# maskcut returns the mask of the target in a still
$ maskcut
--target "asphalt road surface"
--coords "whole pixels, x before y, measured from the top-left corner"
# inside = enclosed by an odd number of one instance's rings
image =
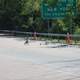
[[[25,40],[18,38],[14,38],[0,37],[0,80],[80,80],[80,48],[76,47],[72,46],[74,47],[62,47],[56,48],[44,47],[39,45],[40,42],[33,42],[29,44],[24,45]],[[43,42],[42,43],[43,45]]]

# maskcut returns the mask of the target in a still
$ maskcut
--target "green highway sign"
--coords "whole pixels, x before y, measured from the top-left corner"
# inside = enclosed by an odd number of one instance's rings
[[[62,19],[68,15],[72,14],[70,15],[75,16],[76,14],[76,0],[42,0],[41,7],[41,14],[42,18],[47,19],[61,19],[62,17]],[[50,3],[48,2],[53,1]],[[51,4],[51,5],[50,6],[50,4]],[[53,5],[52,6],[52,4],[53,4]]]

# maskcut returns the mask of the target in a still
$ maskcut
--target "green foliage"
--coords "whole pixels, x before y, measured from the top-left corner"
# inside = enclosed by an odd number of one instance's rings
[[[55,7],[53,6],[57,5],[58,0],[44,0],[44,2],[48,4],[50,6]]]
[[[19,24],[20,22],[21,24],[20,15],[22,8],[22,0],[0,0],[0,29],[15,29],[15,26]]]
[[[41,0],[0,0],[0,29],[5,29],[14,30],[12,29],[27,31],[31,31],[44,32],[48,32],[48,22],[47,20],[43,20],[41,16]],[[60,19],[54,20],[50,20],[50,25],[49,32],[54,33],[66,33],[71,31],[73,33],[79,33],[80,31],[79,32],[80,24],[80,0],[76,0],[78,1],[77,4],[77,10],[78,8],[77,16],[75,17],[72,16],[71,13],[66,16],[65,19],[61,20],[63,19],[59,20]],[[46,4],[47,2],[49,6],[53,6],[53,7],[57,4],[58,0],[43,0]],[[70,7],[69,10],[71,11]],[[77,25],[78,27],[76,30]],[[71,20],[72,18],[72,22]]]
[[[75,32],[75,34],[80,34],[80,28],[77,28]]]

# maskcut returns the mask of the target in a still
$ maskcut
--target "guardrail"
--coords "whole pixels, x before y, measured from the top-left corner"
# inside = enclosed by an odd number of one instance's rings
[[[33,32],[26,32],[18,31],[10,30],[12,31],[8,30],[0,30],[0,33],[4,33],[8,34],[8,33],[12,35],[13,34],[18,34],[16,33],[23,34],[28,35],[26,34],[33,35],[35,33]],[[66,37],[68,35],[66,34],[61,34],[49,33],[40,33],[36,32],[36,35],[44,36],[48,36],[61,37]],[[70,34],[72,38],[73,37],[80,37],[80,35],[73,34],[75,35]]]

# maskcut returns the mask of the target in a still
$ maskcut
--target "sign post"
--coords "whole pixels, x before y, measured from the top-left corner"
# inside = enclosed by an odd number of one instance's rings
[[[54,19],[63,19],[68,16],[71,16],[71,22],[70,29],[72,26],[72,17],[76,16],[77,8],[76,4],[76,0],[52,0],[54,1],[50,0],[42,0],[41,7],[41,15],[43,19],[48,20],[48,33],[49,31],[49,20]],[[72,33],[72,30],[69,31]],[[51,5],[50,6],[50,4],[51,4]]]

